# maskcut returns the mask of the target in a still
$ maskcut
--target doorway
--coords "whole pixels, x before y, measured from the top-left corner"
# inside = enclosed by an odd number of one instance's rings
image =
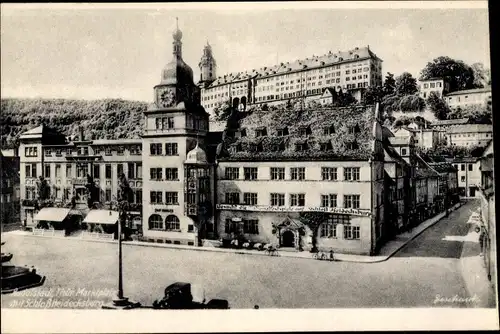
[[[288,230],[282,233],[282,243],[281,247],[295,247],[295,235],[292,231]]]

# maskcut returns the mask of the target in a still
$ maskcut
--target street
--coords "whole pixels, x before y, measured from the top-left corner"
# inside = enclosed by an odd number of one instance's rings
[[[478,201],[468,203],[424,232],[387,261],[373,264],[338,262],[326,262],[303,259],[244,255],[225,253],[192,251],[124,245],[124,296],[150,306],[154,300],[162,297],[165,286],[177,281],[189,282],[203,287],[207,300],[214,298],[228,299],[231,308],[253,308],[255,304],[262,308],[319,308],[384,307],[473,307],[470,301],[436,302],[437,297],[451,298],[457,296],[464,298],[470,297],[466,289],[459,264],[463,241],[443,240],[447,237],[466,235],[468,230],[466,223],[472,209],[476,208]],[[74,289],[115,291],[117,286],[117,245],[113,244],[38,237],[25,237],[6,233],[2,239],[7,242],[4,250],[14,254],[13,264],[26,264],[36,266],[39,272],[47,277],[45,285],[29,291],[65,288]],[[13,302],[29,297],[12,294],[2,296],[2,307],[14,306]],[[110,301],[115,295],[109,294],[91,298],[101,301]]]

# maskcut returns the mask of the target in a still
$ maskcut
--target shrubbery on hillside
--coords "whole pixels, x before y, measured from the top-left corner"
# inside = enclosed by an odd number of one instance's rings
[[[95,139],[107,139],[138,138],[143,128],[143,112],[148,107],[146,102],[120,100],[121,99],[85,100],[55,99],[17,99],[10,98],[1,100],[0,131],[3,148],[16,147],[19,143],[19,134],[42,124],[55,129],[68,136],[78,135],[78,126],[83,126],[85,137]]]

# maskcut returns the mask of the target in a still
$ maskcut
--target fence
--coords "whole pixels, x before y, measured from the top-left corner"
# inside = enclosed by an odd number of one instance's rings
[[[41,229],[33,228],[32,230],[32,234],[38,236],[52,236],[63,237],[65,236],[65,232],[64,230],[46,229]]]
[[[81,239],[96,239],[109,240],[113,240],[114,238],[114,234],[108,234],[104,233],[92,232],[82,231],[81,235],[80,236]]]

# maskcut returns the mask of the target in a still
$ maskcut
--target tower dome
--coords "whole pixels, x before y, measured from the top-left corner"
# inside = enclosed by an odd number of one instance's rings
[[[187,153],[187,158],[185,162],[185,163],[190,164],[208,164],[208,163],[205,151],[197,144],[196,147],[192,150]]]
[[[173,33],[173,59],[164,67],[162,71],[161,84],[174,84],[189,85],[193,85],[193,71],[190,66],[185,63],[182,58],[182,33],[177,24],[176,30]]]

